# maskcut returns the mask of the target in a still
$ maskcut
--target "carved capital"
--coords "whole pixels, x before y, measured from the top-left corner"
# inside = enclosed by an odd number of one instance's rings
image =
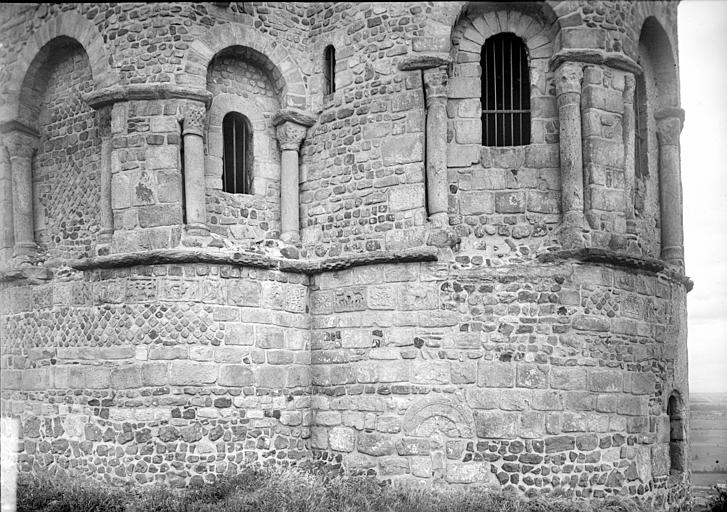
[[[298,151],[302,142],[305,138],[307,129],[306,127],[297,123],[291,121],[287,121],[280,124],[276,127],[276,133],[278,141],[282,150],[291,150]]]
[[[555,71],[556,96],[568,93],[581,93],[581,86],[583,74],[582,64],[573,62],[563,62]]]
[[[431,101],[440,98],[447,98],[447,92],[448,76],[446,67],[441,66],[439,67],[427,69],[423,71],[423,75],[427,105],[428,107]]]
[[[10,158],[32,158],[38,148],[39,140],[37,136],[18,131],[14,131],[5,134],[4,138],[6,147]]]
[[[682,120],[678,117],[667,117],[665,118],[657,119],[657,137],[661,145],[679,145],[679,138],[682,128]]]
[[[103,138],[107,138],[111,136],[111,110],[112,110],[110,106],[106,106],[101,108],[96,111],[97,120],[98,132],[99,137]]]
[[[206,117],[206,108],[203,106],[190,106],[185,112],[183,123],[183,135],[192,134],[202,136],[204,132],[205,121]]]

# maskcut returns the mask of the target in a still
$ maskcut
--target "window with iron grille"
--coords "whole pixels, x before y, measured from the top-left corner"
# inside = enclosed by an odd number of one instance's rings
[[[324,93],[327,95],[331,94],[335,92],[335,48],[331,45],[326,47],[324,55]]]
[[[487,39],[482,47],[481,60],[482,76],[481,89],[483,146],[516,146],[529,144],[531,135],[530,84],[527,49],[522,39],[511,33],[501,33]]]
[[[229,112],[223,119],[223,139],[224,143],[223,154],[223,191],[228,193],[251,194],[252,164],[253,160],[252,143],[252,133],[249,121],[244,115],[234,112]]]

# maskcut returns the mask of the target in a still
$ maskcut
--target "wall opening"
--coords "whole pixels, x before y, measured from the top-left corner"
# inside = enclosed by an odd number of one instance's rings
[[[480,64],[482,71],[481,89],[483,146],[517,146],[530,144],[530,82],[527,47],[521,38],[512,33],[501,33],[488,38],[482,48]]]
[[[242,114],[235,112],[229,112],[223,119],[223,137],[224,141],[223,156],[223,192],[242,194],[251,194],[251,183],[253,154],[252,147],[252,132],[249,120]]]
[[[686,444],[686,437],[684,421],[684,415],[685,413],[681,399],[677,394],[672,394],[669,399],[667,409],[667,414],[669,415],[670,429],[670,438],[669,449],[671,473],[673,474],[683,472],[686,468],[685,450]]]
[[[335,48],[331,45],[326,47],[324,54],[324,94],[329,95],[335,93],[335,67],[336,63],[335,54]]]

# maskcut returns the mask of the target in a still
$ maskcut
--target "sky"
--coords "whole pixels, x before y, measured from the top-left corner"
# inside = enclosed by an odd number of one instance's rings
[[[678,24],[681,103],[687,115],[681,137],[681,166],[684,206],[685,263],[687,274],[696,282],[693,291],[688,294],[688,339],[690,392],[727,392],[727,171],[727,60],[724,55],[727,48],[727,0],[683,0],[678,9]]]

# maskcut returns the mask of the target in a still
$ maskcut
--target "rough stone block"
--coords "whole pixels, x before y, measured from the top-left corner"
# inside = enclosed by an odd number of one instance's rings
[[[110,383],[112,388],[117,389],[127,389],[138,388],[142,386],[141,373],[138,366],[128,366],[130,367],[119,368],[112,370],[110,376]]]
[[[430,443],[428,439],[414,438],[404,438],[396,441],[396,449],[398,454],[404,456],[422,456],[430,454]]]
[[[529,190],[527,193],[527,210],[535,213],[552,214],[558,214],[560,211],[560,194],[554,191]]]
[[[255,344],[258,348],[265,349],[283,349],[285,345],[284,333],[282,329],[277,327],[263,326],[255,326]]]
[[[256,307],[260,306],[261,294],[260,284],[258,282],[239,279],[231,279],[227,281],[228,292],[227,293],[228,304],[236,306],[247,306]]]
[[[554,453],[573,450],[575,447],[575,437],[571,436],[560,436],[556,437],[550,437],[545,440],[545,447],[546,453]]]
[[[169,367],[169,384],[174,385],[189,386],[211,384],[217,380],[218,365],[209,363],[204,363],[181,361],[172,361]]]
[[[168,363],[142,363],[140,366],[140,370],[142,386],[159,386],[166,385],[167,383]]]
[[[524,213],[526,208],[526,203],[525,192],[521,191],[511,192],[512,191],[495,192],[495,211],[498,213],[508,214],[519,213]]]
[[[329,448],[336,451],[349,452],[353,451],[355,442],[355,432],[352,428],[342,427],[336,427],[329,430]]]
[[[587,331],[602,332],[608,332],[611,323],[607,317],[592,315],[575,315],[572,320],[572,325],[574,329]]]
[[[557,389],[570,390],[581,389],[585,389],[586,385],[586,371],[580,368],[562,367],[552,367],[550,371],[550,383],[552,388]]]
[[[285,386],[286,378],[286,371],[278,367],[259,367],[255,369],[255,383],[256,387],[263,388],[280,389]]]
[[[497,481],[495,476],[490,469],[489,465],[481,462],[470,462],[468,463],[447,461],[446,478],[447,482],[455,484],[488,484],[495,485]]]
[[[412,383],[417,384],[448,384],[450,379],[450,363],[446,361],[427,360],[429,361],[412,361],[411,374]]]
[[[563,394],[558,391],[553,391],[547,390],[543,391],[539,390],[534,390],[532,393],[531,404],[533,409],[544,411],[550,411],[563,410]],[[551,375],[551,387],[555,387],[552,384],[552,372]],[[584,386],[585,384],[585,377],[584,379]]]
[[[516,383],[517,387],[532,388],[548,388],[548,366],[520,363],[517,367],[517,376]]]
[[[391,166],[423,161],[423,153],[424,143],[422,134],[407,134],[405,135],[395,136],[387,138],[383,141],[381,148],[382,159],[385,166]]]
[[[621,392],[623,389],[623,373],[618,370],[591,370],[589,377],[589,390],[596,392]]]
[[[489,411],[473,410],[476,433],[479,438],[491,439],[501,438],[510,439],[517,437],[519,434],[520,414],[515,412]]]
[[[482,144],[482,122],[478,119],[462,119],[454,122],[455,132],[455,139],[458,144]]]
[[[495,209],[493,193],[477,190],[475,191],[461,191],[458,194],[461,215],[477,215],[494,213]]]
[[[247,324],[237,323],[229,323],[225,325],[225,345],[244,345],[246,346],[253,345],[254,341],[254,331],[253,326]]]
[[[478,374],[477,385],[484,387],[513,387],[515,382],[515,365],[511,363],[507,363],[484,361],[478,362]]]
[[[424,194],[424,184],[413,184],[411,185],[399,185],[389,189],[389,203],[391,211],[404,211],[419,208],[423,208],[425,203]]]
[[[177,169],[179,164],[179,150],[177,146],[165,145],[164,146],[148,147],[145,153],[145,157],[147,168],[152,170],[161,169]]]
[[[359,432],[358,437],[357,446],[360,453],[373,456],[382,456],[393,455],[395,452],[395,447],[394,442],[388,435],[384,435],[377,433],[373,433]]]
[[[481,389],[473,388],[475,389],[467,388],[465,392],[467,402],[472,409],[495,409],[499,408],[501,392],[499,389]]]

